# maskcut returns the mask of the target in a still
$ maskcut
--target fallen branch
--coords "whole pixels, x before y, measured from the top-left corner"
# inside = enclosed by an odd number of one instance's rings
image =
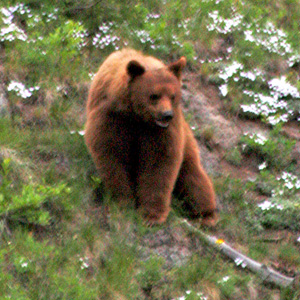
[[[266,282],[274,284],[281,287],[288,287],[292,286],[295,282],[295,278],[285,276],[277,272],[263,264],[259,263],[240,253],[231,247],[222,240],[215,237],[210,236],[206,234],[192,225],[185,219],[178,218],[179,223],[183,225],[189,231],[194,233],[203,240],[233,260],[237,265],[248,269],[254,273],[258,274],[260,278]]]

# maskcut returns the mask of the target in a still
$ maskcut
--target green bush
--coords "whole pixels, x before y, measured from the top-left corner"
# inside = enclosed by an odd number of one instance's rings
[[[281,229],[288,229],[296,231],[300,229],[300,208],[297,197],[289,200],[281,198],[272,198],[265,201],[260,204],[256,210],[257,221],[259,219],[260,224],[266,228]]]
[[[71,209],[66,199],[66,195],[70,193],[70,189],[65,184],[61,183],[55,186],[50,186],[39,184],[27,184],[22,186],[19,192],[16,192],[13,182],[9,179],[10,171],[10,159],[4,159],[0,168],[1,181],[0,190],[0,217],[2,224],[6,224],[8,221],[17,224],[19,223],[45,226],[50,224],[51,216],[47,207],[51,207],[51,203],[60,206],[61,209]]]
[[[254,153],[258,158],[267,163],[268,166],[277,170],[281,170],[285,168],[291,164],[293,160],[292,155],[292,151],[295,145],[295,141],[287,138],[279,134],[275,131],[271,132],[271,137],[267,138],[260,134],[245,134],[241,139],[241,143],[243,148],[244,153],[249,154]]]

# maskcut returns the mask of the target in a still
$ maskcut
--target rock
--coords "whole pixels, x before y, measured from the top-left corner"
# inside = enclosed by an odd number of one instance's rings
[[[8,114],[8,103],[6,95],[5,88],[3,84],[0,84],[0,116],[4,116],[4,115]]]
[[[4,65],[5,53],[4,48],[0,46],[0,117],[4,115],[8,114],[8,102],[5,84],[6,80],[5,79],[5,74]]]

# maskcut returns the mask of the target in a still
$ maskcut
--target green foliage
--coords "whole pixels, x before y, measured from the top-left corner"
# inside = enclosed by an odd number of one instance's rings
[[[218,281],[218,286],[219,286],[222,293],[225,297],[231,299],[229,298],[233,297],[236,292],[238,286],[238,289],[245,288],[246,288],[248,282],[250,278],[249,277],[241,278],[240,276],[233,274],[231,275],[227,275]]]
[[[260,172],[260,176],[257,178],[256,183],[257,188],[261,194],[268,196],[269,198],[257,206],[255,211],[256,219],[262,226],[269,228],[283,229],[288,228],[294,230],[299,230],[299,225],[300,207],[298,198],[298,194],[300,189],[300,181],[297,176],[296,176],[284,171],[281,175],[276,177],[268,170],[265,169]]]
[[[267,200],[259,205],[256,210],[257,220],[259,220],[260,224],[267,228],[282,229],[289,229],[297,231],[300,227],[300,209],[298,197],[294,197],[289,199],[274,197],[276,198],[271,198]]]
[[[23,65],[30,73],[31,81],[37,82],[42,78],[50,81],[54,80],[57,82],[67,81],[72,82],[74,78],[67,76],[73,73],[73,77],[78,72],[84,73],[83,69],[79,70],[82,63],[82,55],[80,52],[83,43],[84,43],[81,36],[84,35],[84,30],[83,26],[72,21],[66,21],[63,25],[46,35],[44,35],[42,39],[38,39],[39,33],[35,33],[38,35],[34,41],[25,43],[14,48],[16,57],[14,59],[14,64],[19,65]]]
[[[296,142],[283,136],[275,131],[268,139],[259,134],[247,134],[242,137],[241,142],[244,146],[244,153],[250,154],[255,153],[261,160],[266,162],[268,166],[277,170],[281,170],[283,169],[292,163],[292,151]]]
[[[36,240],[31,234],[26,231],[17,231],[11,240],[3,240],[2,252],[10,263],[8,267],[3,268],[0,279],[0,287],[1,295],[5,295],[7,298],[24,299],[97,299],[95,289],[90,284],[82,282],[78,276],[74,276],[75,273],[80,275],[81,267],[80,259],[70,255],[73,245],[65,245],[65,250],[69,249],[69,256],[62,257],[63,251],[58,245],[55,246],[46,240],[42,242]],[[43,289],[38,288],[43,285]],[[7,279],[10,281],[8,285]]]
[[[181,268],[178,268],[176,275],[176,284],[181,285],[183,289],[187,290],[190,287],[195,284],[202,280],[210,281],[214,281],[218,278],[217,273],[219,271],[218,257],[213,258],[209,255],[199,260],[196,255],[192,257],[188,264]]]
[[[237,146],[234,148],[229,150],[226,155],[225,157],[227,161],[236,166],[240,166],[241,164],[242,158],[243,158],[241,153]]]
[[[285,263],[292,266],[299,267],[300,265],[300,256],[298,248],[293,245],[289,244],[285,244],[279,247],[279,258]]]
[[[8,221],[16,223],[31,224],[44,226],[50,224],[51,217],[46,207],[52,202],[60,205],[62,209],[69,209],[67,201],[60,201],[63,199],[70,193],[70,189],[66,187],[66,185],[62,183],[56,186],[52,187],[44,185],[37,185],[33,184],[23,185],[19,193],[16,193],[13,182],[9,180],[10,168],[10,160],[5,158],[1,165],[0,174],[2,183],[0,187],[0,216],[1,220],[4,224]]]
[[[247,194],[252,188],[252,183],[250,182],[246,184],[240,179],[232,178],[229,176],[221,177],[215,181],[215,188],[218,194],[221,195],[223,203],[237,211],[241,211],[245,209],[248,203]]]
[[[126,243],[121,241],[115,240],[116,243],[113,242],[110,246],[108,250],[107,256],[103,257],[103,261],[104,267],[97,277],[99,283],[104,291],[104,293],[108,299],[113,299],[119,294],[123,295],[127,298],[134,299],[138,299],[138,295],[139,291],[138,286],[136,282],[133,278],[136,273],[136,250],[135,246],[131,247]]]
[[[139,282],[142,288],[149,293],[150,293],[153,287],[157,286],[162,278],[163,275],[162,268],[164,264],[164,260],[162,258],[153,256],[154,257],[150,257],[147,261],[141,263],[141,272],[137,275],[137,279]]]

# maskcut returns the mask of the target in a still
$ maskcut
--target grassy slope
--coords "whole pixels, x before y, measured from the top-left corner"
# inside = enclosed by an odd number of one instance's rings
[[[93,203],[93,189],[97,184],[92,163],[80,134],[70,132],[84,127],[84,107],[89,79],[88,75],[112,48],[112,43],[103,50],[85,47],[78,52],[73,37],[61,42],[64,35],[74,29],[82,31],[78,23],[63,25],[67,17],[77,21],[76,7],[60,7],[63,11],[58,20],[49,21],[53,35],[47,35],[47,27],[26,27],[28,34],[45,34],[45,38],[38,47],[52,47],[47,60],[29,50],[31,46],[18,41],[14,43],[5,42],[0,56],[5,58],[4,66],[7,84],[13,80],[25,81],[28,86],[41,86],[40,90],[27,100],[10,92],[10,106],[14,108],[14,118],[0,117],[0,157],[1,161],[0,214],[0,295],[6,299],[176,299],[184,295],[186,299],[275,299],[300,299],[300,289],[280,289],[266,285],[256,276],[236,266],[202,243],[192,234],[185,232],[175,221],[174,215],[184,215],[175,199],[173,212],[165,225],[148,229],[137,214],[130,210],[120,211],[109,198],[103,199],[104,203]],[[191,61],[186,76],[184,105],[187,118],[195,129],[204,157],[209,157],[212,164],[204,162],[213,178],[222,209],[220,222],[217,228],[207,232],[229,241],[235,247],[251,257],[272,266],[285,274],[292,276],[299,272],[300,260],[298,239],[300,230],[297,216],[298,210],[264,215],[257,208],[257,204],[270,197],[270,190],[276,187],[276,176],[286,168],[299,176],[299,163],[289,157],[289,147],[295,148],[290,134],[279,134],[258,120],[250,121],[236,117],[246,83],[228,80],[229,96],[220,99],[218,87],[223,83],[216,76],[216,69],[222,69],[222,64],[204,62],[201,68],[202,76],[198,76],[199,62],[193,62],[194,55],[213,59],[225,53],[221,48],[234,38],[237,45],[232,59],[245,60],[241,53],[246,45],[239,41],[240,31],[225,35],[209,32],[201,21],[192,19],[197,26],[183,29],[191,31],[188,38],[180,31],[167,30],[164,23],[169,19],[174,23],[185,19],[198,9],[191,0],[185,8],[173,1],[161,6],[154,1],[149,4],[129,5],[127,17],[129,29],[135,22],[130,17],[131,11],[143,18],[150,8],[163,15],[154,27],[145,28],[153,35],[147,46],[131,37],[125,29],[123,33],[132,45],[166,59],[170,59],[169,53],[174,50],[174,55],[187,55]],[[270,0],[261,6],[245,1],[251,9],[248,17],[251,22],[255,14],[267,15],[266,7],[276,15],[286,30],[293,33],[298,12],[283,1],[274,6]],[[261,149],[247,139],[248,151],[242,153],[239,135],[249,129],[266,132],[272,143]],[[244,129],[236,134],[233,145],[223,144],[217,117],[224,123]],[[263,68],[271,61],[281,64],[282,59],[254,49],[254,54],[259,55],[263,62],[253,65]],[[115,0],[115,7],[106,6],[108,20],[116,8],[124,15],[121,3]],[[204,18],[215,7],[203,3],[199,15]],[[256,168],[264,159],[274,163],[263,173]],[[289,73],[291,82],[297,82],[297,71],[285,68],[283,74]],[[213,117],[202,120],[203,101]],[[88,18],[82,20],[91,33],[95,26]],[[281,152],[286,151],[284,157],[273,151],[281,144],[286,145]],[[229,17],[232,3],[223,6],[225,16]],[[175,31],[180,47],[169,42]],[[268,77],[281,70],[278,66],[268,70]],[[257,80],[256,89],[266,87]],[[292,203],[298,203],[293,200],[296,195],[288,195]],[[32,10],[35,6],[33,1],[28,1]],[[237,9],[242,9],[242,4],[237,1]],[[230,137],[233,132],[226,132],[224,137]],[[203,29],[203,35],[199,36],[199,28]],[[288,37],[293,44],[293,34]],[[299,131],[299,121],[294,127]],[[73,68],[68,69],[71,59]],[[139,29],[144,23],[135,25]],[[7,7],[15,3],[7,2]],[[258,178],[253,184],[253,176]],[[94,22],[103,21],[103,17]]]

